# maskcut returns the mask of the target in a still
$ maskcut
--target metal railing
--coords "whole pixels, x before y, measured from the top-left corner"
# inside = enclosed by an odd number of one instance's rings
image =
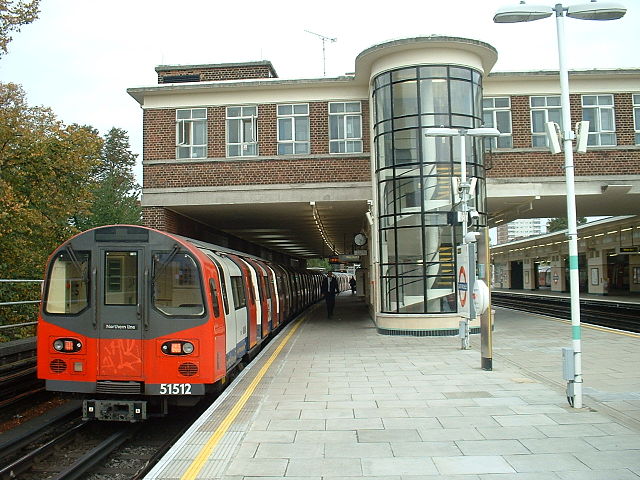
[[[0,310],[0,333],[4,333],[6,331],[26,327],[30,327],[37,324],[36,320],[32,321],[15,323],[7,323],[7,316],[5,315],[3,310]],[[0,301],[0,307],[6,307],[22,305],[32,305],[39,304],[41,300],[15,300],[11,301]],[[33,283],[41,284],[44,280],[18,279],[0,279],[0,284],[10,284]],[[17,313],[16,316],[26,316],[28,313]]]

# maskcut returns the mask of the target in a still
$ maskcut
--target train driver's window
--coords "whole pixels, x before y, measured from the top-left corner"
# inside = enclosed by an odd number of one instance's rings
[[[138,265],[137,252],[133,251],[107,251],[105,254],[105,276],[104,301],[105,305],[136,305],[138,301]]]
[[[204,306],[199,272],[195,261],[189,254],[168,252],[153,254],[153,305],[164,314],[174,316],[187,316],[202,315],[204,311]]]
[[[52,314],[76,314],[88,307],[89,289],[88,273],[90,261],[89,252],[73,251],[73,257],[66,251],[59,253],[53,262],[49,273],[46,292],[45,312]]]

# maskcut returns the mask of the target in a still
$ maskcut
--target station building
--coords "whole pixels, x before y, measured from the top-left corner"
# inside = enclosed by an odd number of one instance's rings
[[[579,288],[581,293],[606,296],[640,296],[640,216],[616,216],[593,221],[578,227]],[[567,292],[569,287],[568,250],[568,243],[565,230],[514,241],[492,247],[491,256],[493,277],[492,284],[495,288],[513,290],[548,290],[554,292]]]
[[[394,334],[457,334],[455,246],[462,243],[457,183],[451,180],[460,176],[460,144],[464,141],[467,174],[475,181],[470,206],[478,212],[469,228],[480,232],[479,266],[489,265],[487,228],[515,218],[557,216],[565,209],[563,157],[547,153],[544,121],[560,119],[558,72],[530,72],[490,73],[498,57],[495,48],[481,41],[454,37],[430,36],[389,41],[364,50],[355,60],[355,73],[335,78],[307,79],[279,79],[271,62],[157,66],[158,85],[127,90],[143,109],[143,212],[145,225],[302,266],[308,258],[350,255],[360,259],[359,293],[364,294],[380,332]],[[590,120],[589,144],[594,148],[576,163],[576,190],[579,215],[640,214],[640,70],[573,71],[570,76],[572,121]],[[441,138],[425,136],[425,127],[452,127],[462,131],[482,126],[498,127],[501,136],[491,139],[468,137]]]

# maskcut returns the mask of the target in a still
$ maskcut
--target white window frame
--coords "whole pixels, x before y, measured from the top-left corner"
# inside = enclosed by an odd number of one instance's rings
[[[363,139],[362,110],[361,101],[351,101],[349,102],[329,102],[328,107],[329,116],[328,120],[329,124],[329,150],[330,154],[363,153]],[[332,138],[332,122],[338,122],[342,129],[343,136]],[[359,132],[354,132],[350,133],[350,122],[356,119],[358,120],[358,128]],[[357,105],[357,110],[354,109],[355,105]]]
[[[614,98],[613,94],[590,94],[581,96],[581,101],[583,116],[583,120],[585,120],[584,115],[585,110],[591,109],[596,111],[594,116],[596,121],[590,121],[589,128],[589,133],[588,146],[616,146],[617,144],[615,119]],[[612,130],[607,130],[602,129],[602,116],[603,112],[609,110],[612,123]],[[585,105],[585,98],[595,98],[596,104]],[[605,134],[608,137],[613,135],[613,143],[609,142],[605,143],[604,138]],[[610,98],[610,104],[604,100],[604,96]]]
[[[511,100],[509,96],[498,96],[494,97],[483,97],[483,117],[484,127],[497,127],[497,117],[499,113],[508,112],[509,132],[500,132],[500,136],[496,138],[485,138],[486,146],[490,144],[492,149],[500,149],[513,148],[513,142],[512,133],[513,129],[511,107]],[[504,103],[506,99],[506,106],[502,105],[496,106],[496,100],[500,100],[500,103]],[[486,104],[490,102],[490,106]]]
[[[191,109],[176,109],[176,159],[197,158],[207,158],[207,108],[193,108]],[[195,129],[199,127],[204,128],[203,143],[193,143]]]
[[[227,157],[258,156],[258,105],[238,105],[236,106],[230,106],[226,107],[226,153]],[[240,119],[239,127],[241,127],[237,132],[238,142],[230,142],[231,123]],[[248,126],[250,130],[249,135],[245,134]]]
[[[310,154],[310,127],[309,104],[277,104],[277,123],[278,155]],[[281,121],[290,122],[292,137],[291,139],[285,139],[281,138]],[[306,140],[296,138],[297,128],[298,124],[306,121]],[[291,152],[282,152],[281,148],[291,147]],[[290,112],[286,111],[290,108]]]
[[[561,97],[557,95],[541,96],[530,96],[531,141],[532,147],[539,148],[548,147],[548,139],[544,125],[541,131],[534,131],[534,112],[541,112],[544,116],[543,125],[550,121],[557,123],[562,131],[562,122]],[[534,99],[538,101],[539,105],[534,105]],[[552,115],[549,114],[552,110]]]
[[[640,94],[632,94],[633,111],[634,121],[635,141],[635,145],[640,145]]]

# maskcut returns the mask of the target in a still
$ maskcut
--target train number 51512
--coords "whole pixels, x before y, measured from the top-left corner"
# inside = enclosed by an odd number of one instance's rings
[[[160,395],[191,395],[192,386],[191,384],[160,384]]]

